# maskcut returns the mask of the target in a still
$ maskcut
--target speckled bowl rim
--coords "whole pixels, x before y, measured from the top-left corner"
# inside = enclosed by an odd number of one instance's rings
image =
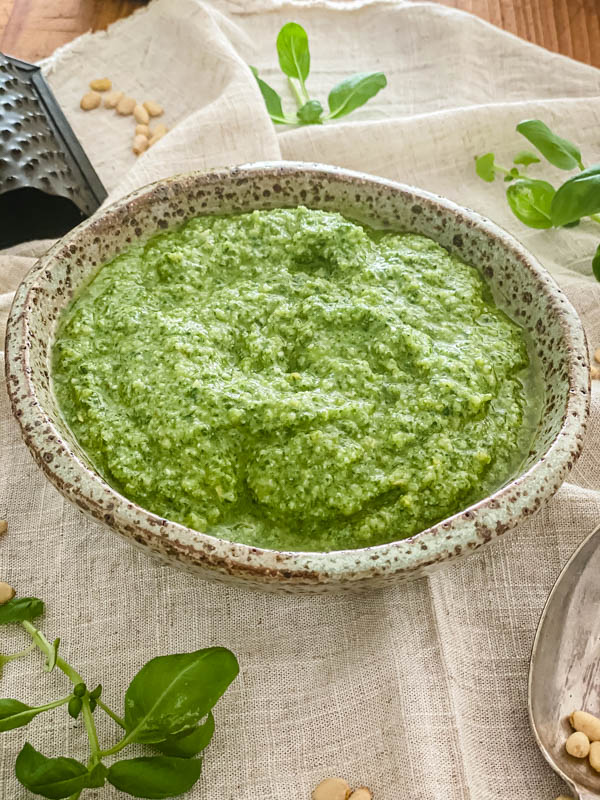
[[[587,345],[583,329],[576,312],[552,277],[514,237],[486,218],[447,199],[415,187],[352,170],[307,162],[260,162],[227,169],[178,175],[147,185],[103,209],[62,238],[34,266],[17,289],[7,325],[6,348],[6,378],[12,408],[30,450],[52,483],[71,501],[93,518],[98,519],[142,547],[146,546],[180,562],[180,566],[253,583],[311,585],[357,583],[380,577],[418,577],[432,566],[477,549],[535,512],[559,487],[581,451],[591,396]],[[300,171],[320,177],[333,176],[336,181],[367,182],[444,210],[472,228],[477,228],[498,241],[534,274],[542,290],[552,298],[571,355],[568,374],[569,394],[560,430],[543,457],[520,476],[481,501],[410,538],[366,548],[318,553],[262,549],[222,540],[159,517],[132,503],[109,485],[73,453],[60,428],[40,404],[36,391],[36,376],[30,362],[27,342],[29,330],[28,306],[32,298],[32,290],[43,280],[44,270],[87,230],[101,236],[123,209],[132,214],[142,204],[151,203],[156,192],[162,197],[173,187],[199,186],[246,175],[253,177],[267,172],[282,177],[292,177]],[[107,490],[112,500],[110,514],[90,497],[91,490]],[[478,513],[494,507],[497,521],[494,530],[478,524]],[[77,485],[66,486],[60,476],[61,467],[74,468],[81,479]],[[54,438],[51,461],[43,457],[48,448],[48,428]],[[25,432],[25,421],[38,420],[38,426]],[[539,486],[530,498],[524,490],[531,484]]]

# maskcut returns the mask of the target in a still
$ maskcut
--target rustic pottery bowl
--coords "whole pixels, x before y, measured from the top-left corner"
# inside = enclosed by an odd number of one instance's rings
[[[471,553],[534,513],[559,487],[581,450],[589,402],[589,377],[585,336],[575,311],[551,277],[521,245],[497,226],[475,213],[424,191],[348,170],[312,164],[279,162],[258,164],[223,171],[177,176],[145,187],[95,215],[64,237],[34,266],[17,291],[7,328],[7,382],[13,409],[28,447],[52,483],[83,511],[164,562],[212,579],[273,591],[312,592],[379,587],[423,575],[451,559]],[[324,553],[267,551],[224,541],[161,518],[128,501],[97,475],[63,420],[54,397],[50,368],[50,355],[60,313],[102,264],[133,243],[199,214],[224,213],[300,205],[337,211],[378,227],[424,233],[481,270],[501,306],[527,331],[545,386],[539,428],[522,473],[492,495],[411,538],[370,548]]]

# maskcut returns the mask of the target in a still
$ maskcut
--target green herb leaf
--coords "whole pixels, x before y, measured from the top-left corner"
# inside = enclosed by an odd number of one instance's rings
[[[323,113],[323,108],[321,104],[318,100],[310,100],[302,106],[297,112],[297,116],[300,122],[304,124],[319,124],[322,122],[321,117]]]
[[[566,181],[558,189],[552,203],[552,220],[554,225],[562,226],[586,216],[600,212],[600,163],[579,173]]]
[[[552,132],[543,121],[532,119],[534,120],[524,120],[517,125],[516,130],[532,143],[552,165],[564,170],[569,170],[579,167],[583,169],[580,152],[576,145]]]
[[[280,96],[272,87],[259,77],[257,69],[251,66],[250,68],[254,75],[264,100],[268,112],[271,118],[275,123],[280,124],[285,122],[285,117]]]
[[[60,643],[60,637],[54,640],[49,651],[48,650],[46,661],[43,669],[47,672],[51,672],[55,668],[58,655],[58,650]]]
[[[81,697],[75,696],[69,701],[68,706],[68,713],[73,719],[77,719],[82,709],[82,701]]]
[[[65,798],[89,786],[90,774],[85,766],[76,760],[69,758],[47,758],[33,748],[30,744],[26,743],[17,758],[15,766],[16,777],[22,785],[34,793],[53,799]]]
[[[370,73],[358,73],[338,83],[331,91],[328,96],[329,118],[334,119],[347,115],[368,101],[387,85],[386,76],[381,72],[374,72]]]
[[[89,772],[88,779],[87,788],[100,788],[104,786],[108,772],[108,769],[103,764],[99,763]]]
[[[513,164],[518,164],[528,166],[534,163],[540,163],[540,159],[532,152],[527,150],[523,150],[518,153],[513,160]]]
[[[102,693],[102,685],[98,684],[95,689],[90,692],[90,699],[98,700],[100,697]]]
[[[13,699],[0,699],[0,732],[3,732],[27,725],[33,718],[43,710],[32,707]]]
[[[73,693],[76,697],[81,698],[86,694],[87,688],[85,683],[82,682],[75,685],[73,689]]]
[[[592,265],[593,273],[597,281],[600,281],[600,245],[599,245],[592,261]]]
[[[487,153],[475,158],[475,167],[477,175],[486,182],[493,182],[495,178],[495,168],[494,170],[495,157],[493,153]]]
[[[155,757],[142,757],[118,761],[109,768],[107,776],[108,781],[117,789],[139,798],[149,798],[155,800],[177,796],[187,792],[199,779],[202,767],[202,759],[186,759],[159,756]]]
[[[510,208],[518,219],[530,227],[541,229],[553,227],[550,212],[552,200],[555,191],[551,184],[544,181],[526,178],[522,178],[513,182],[507,189],[507,198]]]
[[[179,736],[175,736],[169,737],[165,740],[154,745],[159,751],[166,755],[186,758],[190,758],[196,755],[206,748],[213,736],[215,727],[214,719],[212,713],[209,713],[207,720],[192,731]]]
[[[29,621],[43,614],[44,610],[44,605],[42,601],[36,598],[16,597],[0,606],[0,624],[7,624],[16,622]]]
[[[281,69],[289,77],[305,81],[310,71],[310,56],[307,32],[298,23],[290,22],[283,26],[278,35],[276,45]]]
[[[216,647],[199,650],[191,653],[157,657],[148,662],[132,680],[125,697],[125,722],[127,731],[132,741],[152,743],[159,742],[170,736],[193,728],[212,708],[238,674],[239,666],[233,653],[225,648]]]

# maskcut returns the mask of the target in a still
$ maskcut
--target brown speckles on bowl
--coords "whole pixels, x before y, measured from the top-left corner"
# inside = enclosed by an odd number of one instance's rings
[[[423,191],[359,173],[320,165],[283,162],[253,165],[213,173],[178,176],[141,189],[80,225],[50,250],[33,268],[17,291],[7,329],[6,352],[7,381],[13,409],[29,449],[54,485],[82,510],[159,559],[205,577],[281,592],[319,592],[377,587],[426,574],[448,560],[470,553],[503,533],[534,512],[558,489],[581,449],[589,402],[589,373],[586,341],[576,313],[552,278],[521,245],[501,229],[475,213]],[[361,550],[326,553],[293,553],[262,550],[217,539],[152,515],[118,494],[92,469],[59,415],[49,376],[50,354],[60,312],[100,265],[127,247],[132,234],[143,238],[200,213],[223,213],[300,204],[339,212],[374,225],[423,233],[481,269],[501,306],[531,334],[545,385],[540,426],[522,474],[490,497],[409,539]]]

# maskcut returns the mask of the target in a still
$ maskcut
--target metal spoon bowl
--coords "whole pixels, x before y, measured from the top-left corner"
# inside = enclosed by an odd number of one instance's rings
[[[598,800],[600,796],[600,775],[590,767],[587,759],[577,759],[568,755],[565,749],[565,741],[572,731],[568,718],[574,709],[583,709],[600,717],[600,525],[586,538],[567,563],[556,582],[544,607],[535,638],[530,663],[528,709],[535,738],[545,758],[558,775],[565,781],[580,800]]]

